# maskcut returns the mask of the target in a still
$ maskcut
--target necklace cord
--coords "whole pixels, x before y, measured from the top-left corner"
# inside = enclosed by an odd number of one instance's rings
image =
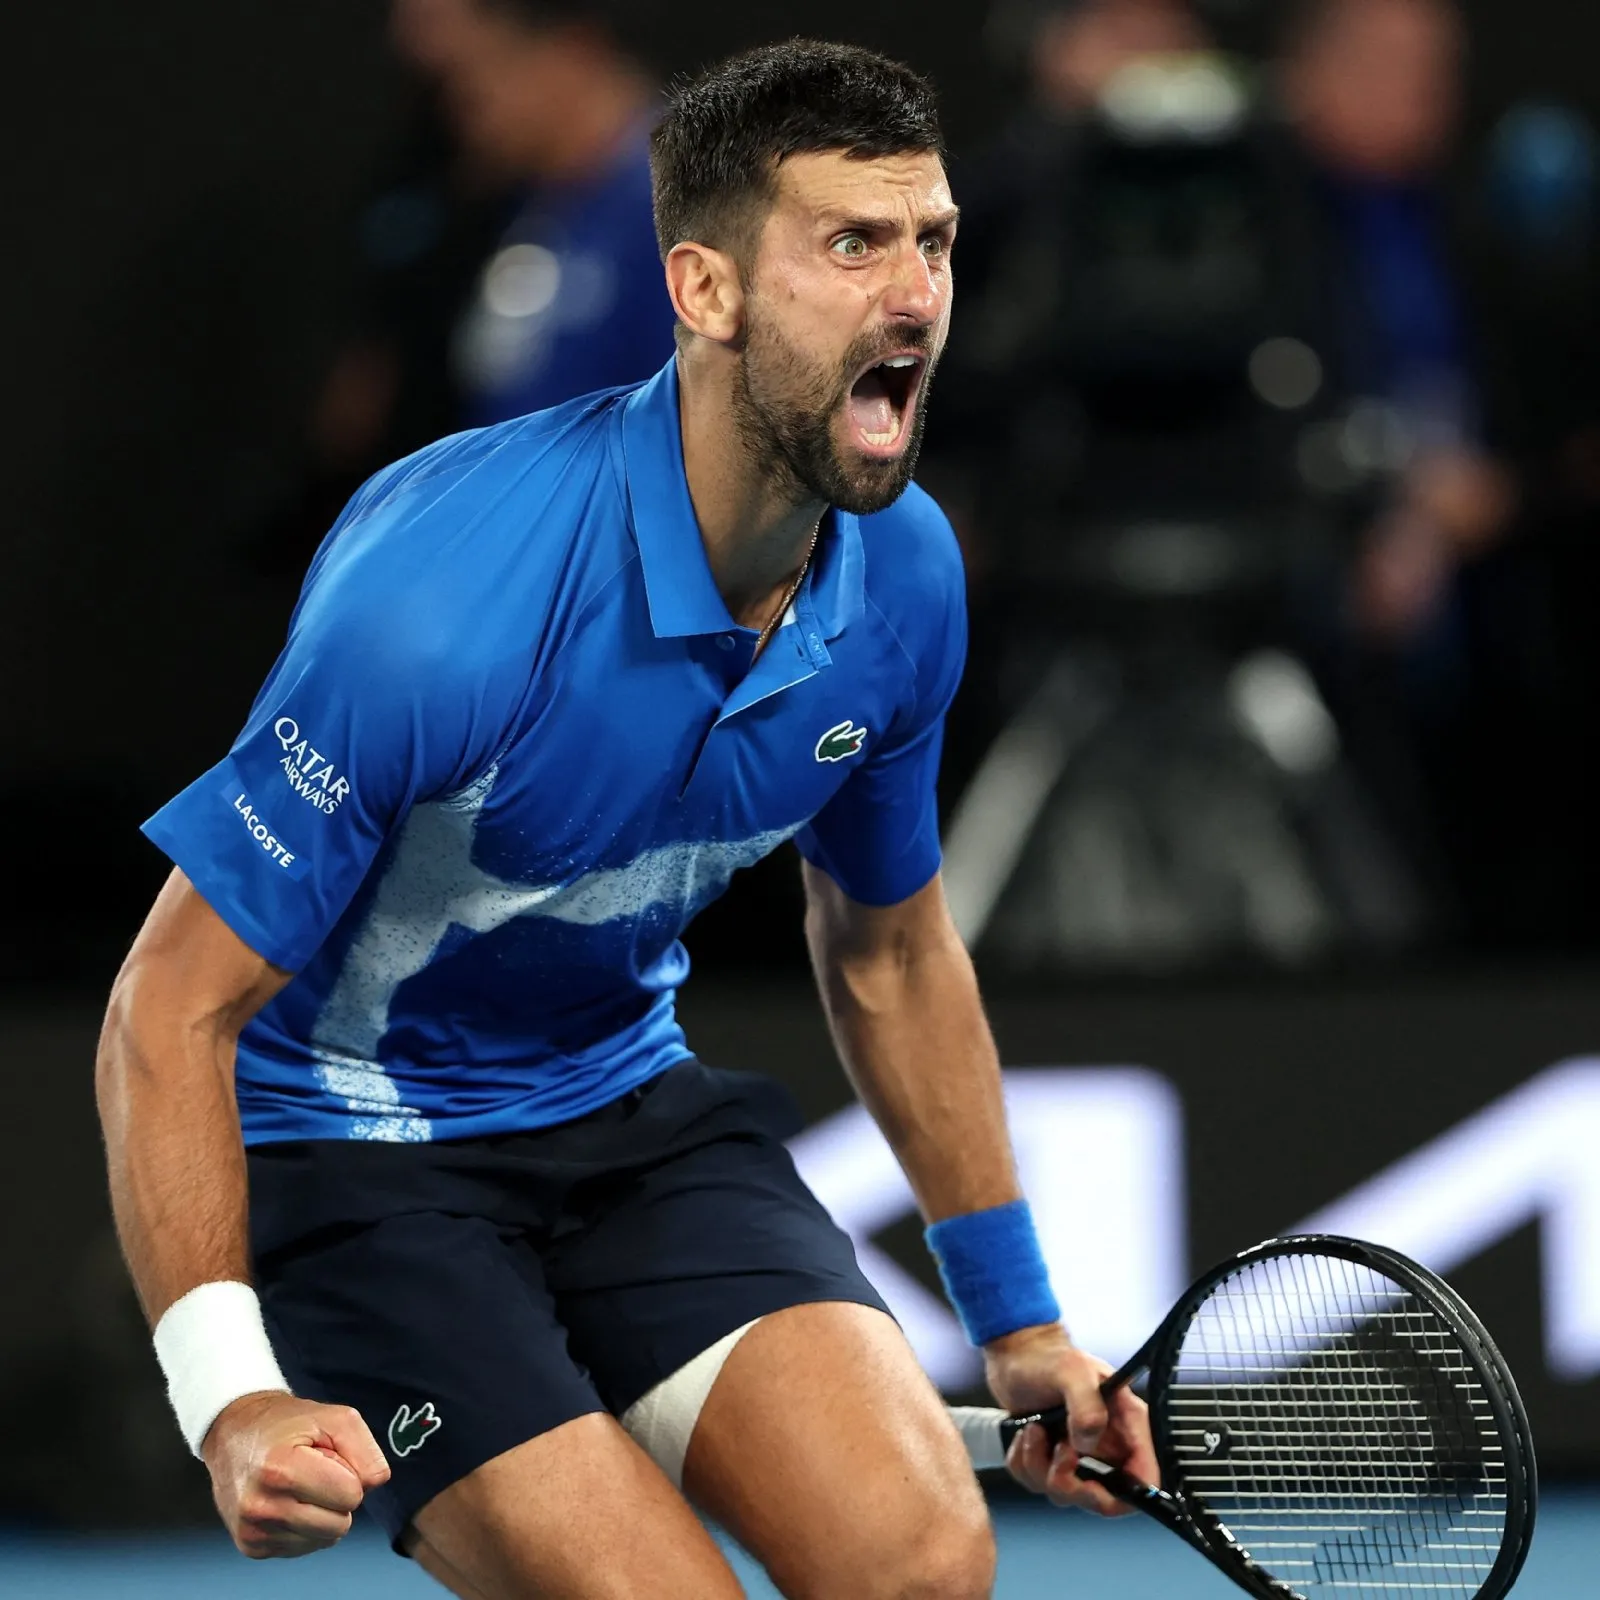
[[[805,555],[800,566],[777,608],[760,631],[752,657],[752,664],[758,659],[791,607],[808,572],[818,543],[820,528],[820,521],[813,530]]]

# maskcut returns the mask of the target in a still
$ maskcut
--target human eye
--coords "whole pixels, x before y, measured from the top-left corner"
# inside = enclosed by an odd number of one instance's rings
[[[859,233],[850,233],[841,236],[833,241],[831,248],[833,253],[846,259],[855,260],[865,259],[869,252],[869,246],[865,237]]]
[[[950,241],[941,234],[931,234],[924,237],[918,242],[923,254],[933,259],[943,259],[949,255]]]

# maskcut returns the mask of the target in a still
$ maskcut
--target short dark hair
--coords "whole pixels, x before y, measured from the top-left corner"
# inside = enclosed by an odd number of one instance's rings
[[[778,165],[795,154],[836,151],[861,159],[926,151],[945,155],[934,92],[929,82],[904,64],[865,49],[843,44],[797,39],[738,54],[674,89],[650,143],[655,225],[662,259],[681,241],[694,240],[740,255],[751,242],[756,213],[774,192]]]

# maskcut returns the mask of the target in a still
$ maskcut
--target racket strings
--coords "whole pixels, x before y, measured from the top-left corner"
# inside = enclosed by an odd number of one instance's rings
[[[1221,1284],[1192,1320],[1181,1342],[1175,1371],[1165,1393],[1165,1421],[1192,1502],[1223,1525],[1263,1569],[1305,1595],[1400,1600],[1476,1596],[1499,1555],[1508,1515],[1506,1471],[1498,1429],[1477,1359],[1429,1304],[1375,1270],[1340,1258],[1295,1254],[1252,1261]]]

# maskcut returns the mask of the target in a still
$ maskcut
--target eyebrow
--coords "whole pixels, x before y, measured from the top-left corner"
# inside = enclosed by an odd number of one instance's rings
[[[897,231],[900,219],[896,217],[877,217],[854,215],[838,212],[823,212],[821,220],[828,229],[882,234]],[[919,234],[939,232],[953,227],[961,214],[957,206],[922,220],[917,230]]]

